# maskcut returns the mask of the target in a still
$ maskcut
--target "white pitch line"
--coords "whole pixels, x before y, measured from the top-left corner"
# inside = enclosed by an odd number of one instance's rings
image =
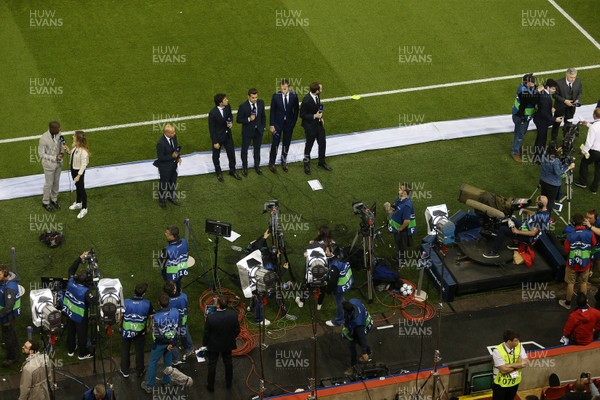
[[[482,83],[499,81],[520,78],[525,74],[523,73],[519,74],[473,80],[456,82],[393,90],[361,94],[357,95],[361,97],[372,97],[435,89]],[[156,124],[206,118],[209,114],[194,115],[172,118],[131,123],[84,129],[80,129],[86,132],[94,132],[112,130],[151,125]],[[32,136],[22,137],[4,139],[0,140],[0,144],[24,141],[39,139],[41,135],[36,135]],[[351,100],[353,96],[341,96],[322,100],[322,103]],[[539,75],[547,75],[566,71],[566,68],[562,69],[536,72],[535,73]],[[579,67],[575,67],[579,70],[583,70],[596,69],[600,68],[600,64]],[[75,130],[62,132],[62,136],[69,135],[73,135]],[[268,110],[270,106],[264,107]],[[233,111],[234,115],[238,111]]]
[[[562,8],[553,0],[548,0],[550,4],[551,4],[570,22],[593,44],[596,48],[600,50],[600,43],[599,43],[580,25]]]

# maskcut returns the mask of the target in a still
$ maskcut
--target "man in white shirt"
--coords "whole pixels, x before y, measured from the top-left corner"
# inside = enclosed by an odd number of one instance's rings
[[[590,187],[591,191],[596,195],[600,181],[600,108],[596,108],[593,113],[594,122],[582,122],[583,125],[589,128],[586,140],[584,145],[582,148],[582,153],[586,156],[582,158],[579,171],[579,179],[574,182],[576,186],[583,188],[587,187],[588,166],[593,163],[595,172],[593,181]]]
[[[522,370],[527,364],[527,355],[522,345],[519,340],[519,334],[511,330],[506,330],[503,334],[503,338],[504,342],[495,347],[492,354],[494,364],[492,390],[493,393],[492,400],[513,400],[517,392],[522,375]]]

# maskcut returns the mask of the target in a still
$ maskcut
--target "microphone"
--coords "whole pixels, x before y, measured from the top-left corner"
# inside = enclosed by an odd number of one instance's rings
[[[65,139],[63,135],[60,135],[59,137],[59,141],[61,144],[62,145],[66,145],[66,143]]]

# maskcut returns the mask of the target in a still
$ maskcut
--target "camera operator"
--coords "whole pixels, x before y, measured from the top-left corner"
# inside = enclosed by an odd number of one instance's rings
[[[541,194],[548,198],[548,209],[551,213],[554,207],[555,202],[559,195],[562,184],[562,178],[563,174],[575,168],[575,163],[573,162],[569,165],[563,164],[557,155],[557,151],[554,144],[550,144],[541,160],[540,179]]]
[[[579,169],[579,179],[573,181],[575,185],[581,188],[587,188],[587,178],[589,165],[593,163],[595,172],[593,181],[590,188],[593,194],[597,193],[598,187],[600,183],[600,108],[596,108],[593,113],[594,122],[582,122],[583,125],[589,128],[586,140],[582,149],[581,152],[585,155],[589,153],[589,158],[583,157]]]
[[[77,271],[80,265],[85,263],[88,258],[88,252],[84,251],[72,264],[68,271],[69,279],[63,301],[62,312],[68,317],[66,326],[67,332],[67,346],[68,354],[71,358],[78,347],[79,350],[78,360],[85,360],[93,357],[87,346],[89,306],[96,301],[95,297],[88,286],[90,277],[87,270],[83,270]]]
[[[388,224],[388,228],[393,235],[398,256],[393,258],[395,260],[397,259],[402,266],[405,262],[406,252],[412,244],[412,236],[416,231],[416,223],[414,207],[409,197],[411,188],[409,184],[405,183],[400,185],[399,190],[399,195],[393,206],[388,202],[384,203],[384,207],[389,219]]]
[[[361,352],[360,361],[365,362],[370,361],[371,351],[367,342],[367,336],[373,325],[373,321],[370,315],[360,300],[354,298],[343,302],[344,318],[344,326],[342,332],[342,337],[349,341],[350,359],[351,368],[345,371],[345,375],[351,375],[354,367],[358,361],[357,357],[356,346],[360,346]]]
[[[515,126],[514,131],[514,136],[511,153],[512,158],[518,163],[522,163],[521,153],[522,151],[522,144],[530,122],[536,110],[536,106],[538,99],[538,92],[535,83],[536,77],[532,74],[524,74],[522,82],[518,87],[516,97],[512,109],[512,119]]]
[[[490,259],[499,258],[499,252],[505,238],[511,237],[513,242],[506,247],[510,250],[518,250],[519,246],[519,242],[530,244],[537,240],[548,228],[550,220],[550,213],[547,208],[548,200],[546,196],[541,195],[537,197],[536,202],[537,210],[534,212],[522,208],[523,213],[530,215],[524,222],[517,220],[509,219],[507,225],[500,226],[493,244],[489,252],[483,253],[483,257]],[[515,227],[520,224],[520,228]]]
[[[165,232],[168,244],[162,251],[160,263],[162,268],[161,272],[165,281],[171,281],[175,283],[178,293],[181,289],[181,278],[188,275],[188,244],[186,238],[179,238],[179,229],[175,226],[168,226]]]
[[[329,292],[333,292],[336,300],[336,309],[337,311],[335,317],[330,320],[326,321],[326,325],[333,327],[342,325],[344,318],[343,302],[345,301],[344,297],[344,293],[348,292],[352,287],[354,280],[351,267],[345,256],[344,250],[333,243],[331,246],[334,254],[333,258],[329,260],[329,270],[328,274],[329,282],[327,288]]]
[[[39,346],[37,342],[27,341],[22,347],[22,351],[27,357],[21,369],[20,390],[19,400],[38,399],[43,400],[50,399],[49,386],[47,371],[50,362],[46,355],[38,352]]]
[[[186,294],[180,291],[178,292],[174,282],[166,282],[163,288],[163,292],[169,296],[169,307],[177,309],[180,315],[180,334],[184,347],[184,354],[181,360],[180,358],[177,343],[178,345],[178,340],[174,345],[172,357],[174,366],[179,365],[194,353],[194,349],[190,331],[187,325],[188,315],[188,298]]]
[[[335,241],[333,240],[332,233],[328,226],[324,225],[319,227],[317,237],[309,242],[310,246],[309,249],[312,248],[319,247],[323,249],[326,257],[329,259],[333,256],[330,246],[334,245]],[[319,289],[318,292],[316,310],[321,310],[325,295],[325,290]],[[301,296],[296,297],[295,301],[300,308],[302,308],[306,299],[307,292],[303,292]]]
[[[97,384],[95,387],[88,390],[83,394],[83,400],[112,400],[116,397],[111,397],[112,393],[110,388],[107,389],[104,384]]]
[[[120,373],[125,378],[129,378],[130,362],[130,350],[132,342],[135,346],[136,360],[136,370],[137,376],[141,378],[144,372],[144,350],[146,339],[146,333],[149,332],[149,326],[148,319],[154,312],[153,307],[150,301],[143,298],[146,292],[148,285],[147,283],[140,283],[135,286],[135,295],[130,299],[125,299],[125,310],[120,318],[120,327],[122,334],[121,359],[121,364]]]
[[[6,265],[0,263],[0,322],[2,325],[2,338],[6,349],[7,359],[2,364],[3,367],[11,367],[16,361],[18,344],[15,329],[15,317],[20,315],[20,297],[18,283],[18,277],[16,273],[10,271]]]

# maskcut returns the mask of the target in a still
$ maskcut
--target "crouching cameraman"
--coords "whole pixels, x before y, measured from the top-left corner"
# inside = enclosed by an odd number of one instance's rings
[[[87,269],[78,271],[79,266],[89,261],[89,254],[86,250],[72,264],[68,271],[69,279],[63,301],[62,312],[68,317],[66,326],[67,332],[67,350],[70,357],[74,355],[76,349],[80,349],[78,359],[83,360],[94,357],[87,347],[88,320],[89,308],[95,300],[95,297],[88,286],[90,282]]]
[[[539,238],[548,228],[550,221],[550,212],[547,208],[548,200],[547,196],[539,196],[536,200],[537,210],[533,212],[529,210],[523,209],[523,212],[530,215],[524,222],[517,220],[509,219],[507,225],[503,225],[499,228],[495,239],[491,249],[487,252],[482,256],[489,259],[499,258],[499,252],[506,237],[512,238],[512,242],[506,247],[510,250],[517,250],[519,246],[519,242],[530,244]],[[520,228],[516,227],[520,224]]]

